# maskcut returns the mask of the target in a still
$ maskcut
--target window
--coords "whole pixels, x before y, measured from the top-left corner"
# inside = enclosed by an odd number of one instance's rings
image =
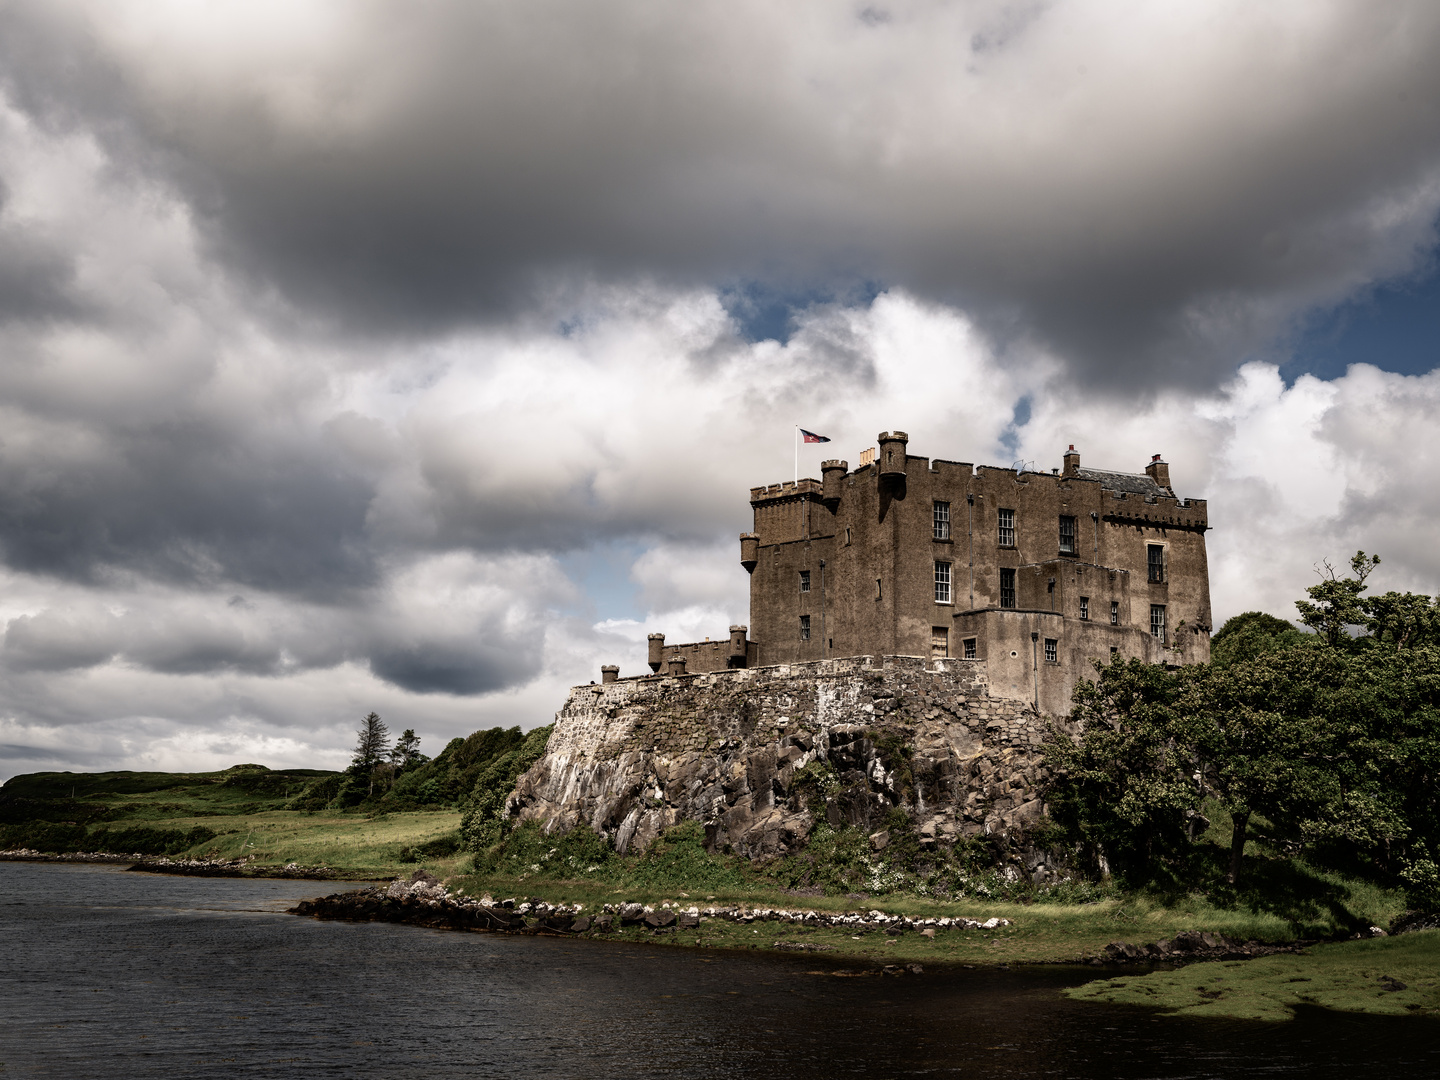
[[[883,598],[882,579],[879,578],[875,579],[876,589],[875,599],[878,601]]]
[[[931,657],[943,658],[949,656],[948,645],[948,627],[932,627],[931,648]]]
[[[950,502],[935,501],[933,505],[933,539],[938,540],[947,540],[951,539],[950,522]]]
[[[801,570],[799,573],[799,591],[802,593],[808,593],[810,590],[810,570]]]
[[[998,512],[998,544],[1002,547],[1015,547],[1015,510],[1001,508]]]
[[[975,660],[977,657],[977,640],[973,638],[963,640],[963,657],[967,660]]]
[[[1076,539],[1076,518],[1072,516],[1059,516],[1059,552],[1063,554],[1075,554],[1077,550]]]
[[[1166,631],[1166,610],[1165,605],[1152,605],[1150,607],[1150,629],[1152,635],[1164,643]]]
[[[938,561],[934,565],[934,602],[948,604],[952,602],[951,573],[951,563]]]
[[[1058,663],[1058,639],[1045,639],[1044,644],[1044,648],[1045,660],[1050,663]]]
[[[1113,600],[1110,605],[1110,625],[1119,625],[1119,603]]]
[[[845,529],[845,545],[850,546],[852,542],[852,528],[847,526]]]
[[[1147,545],[1147,559],[1148,579],[1149,583],[1163,583],[1165,579],[1165,550],[1163,545]]]
[[[1001,568],[1000,573],[1000,607],[1005,608],[1016,608],[1016,571],[1012,568]]]
[[[810,640],[810,622],[811,616],[802,614],[799,618],[800,624],[800,641],[806,641]]]
[[[1083,621],[1089,620],[1089,598],[1082,595],[1079,599],[1079,618]]]
[[[1118,647],[1112,645],[1109,650],[1110,654],[1112,658],[1116,657],[1118,653]]]

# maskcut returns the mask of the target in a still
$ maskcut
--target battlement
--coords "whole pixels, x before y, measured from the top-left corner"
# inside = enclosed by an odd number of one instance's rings
[[[751,488],[750,492],[752,505],[807,496],[819,497],[823,492],[823,483],[812,478],[803,478],[797,481],[786,482]]]

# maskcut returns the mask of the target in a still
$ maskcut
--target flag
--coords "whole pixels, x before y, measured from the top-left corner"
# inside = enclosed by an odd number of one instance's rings
[[[805,443],[824,443],[832,441],[827,437],[813,433],[804,429],[799,429]]]

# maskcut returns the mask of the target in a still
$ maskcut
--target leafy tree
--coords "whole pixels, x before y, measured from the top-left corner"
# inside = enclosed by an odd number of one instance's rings
[[[1440,606],[1428,596],[1414,593],[1399,593],[1392,591],[1363,601],[1362,605],[1365,616],[1365,625],[1376,644],[1389,645],[1398,650],[1421,645],[1440,645]]]
[[[1047,745],[1047,758],[1055,775],[1048,796],[1052,817],[1083,840],[1094,866],[1103,871],[1112,864],[1121,874],[1143,874],[1156,858],[1182,844],[1201,795],[1195,780],[1192,755],[1175,741],[1176,703],[1193,668],[1173,672],[1160,665],[1116,658],[1107,665],[1096,664],[1097,680],[1080,683],[1075,689],[1072,719],[1083,725],[1083,735],[1077,742],[1056,731]]]
[[[357,733],[357,742],[352,758],[351,772],[360,777],[366,777],[369,781],[368,795],[373,796],[376,770],[385,762],[389,752],[389,733],[386,725],[378,714],[371,712],[364,719]]]
[[[420,739],[412,729],[405,729],[389,753],[390,757],[398,772],[404,772],[426,762],[430,759],[419,751]]]
[[[1367,617],[1360,598],[1366,587],[1365,580],[1381,562],[1378,556],[1369,557],[1361,550],[1351,559],[1351,575],[1341,578],[1328,560],[1322,561],[1323,570],[1317,570],[1324,580],[1319,584],[1306,589],[1311,601],[1295,601],[1303,622],[1325,638],[1332,647],[1338,647],[1345,640],[1348,627],[1366,624]]]
[[[1287,621],[1260,611],[1250,611],[1232,617],[1211,637],[1211,664],[1225,668],[1239,661],[1252,659],[1262,654],[1314,640],[1314,635],[1306,634]]]

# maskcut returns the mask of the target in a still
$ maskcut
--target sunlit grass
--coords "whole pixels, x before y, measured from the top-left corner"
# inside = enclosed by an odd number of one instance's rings
[[[1284,954],[1247,961],[1204,963],[1142,975],[1099,980],[1065,991],[1076,1000],[1147,1006],[1169,1014],[1287,1021],[1298,1007],[1312,1006],[1344,1011],[1401,1015],[1440,1015],[1440,931],[1424,931],[1391,938],[1343,942],[1314,946],[1301,955]]]

